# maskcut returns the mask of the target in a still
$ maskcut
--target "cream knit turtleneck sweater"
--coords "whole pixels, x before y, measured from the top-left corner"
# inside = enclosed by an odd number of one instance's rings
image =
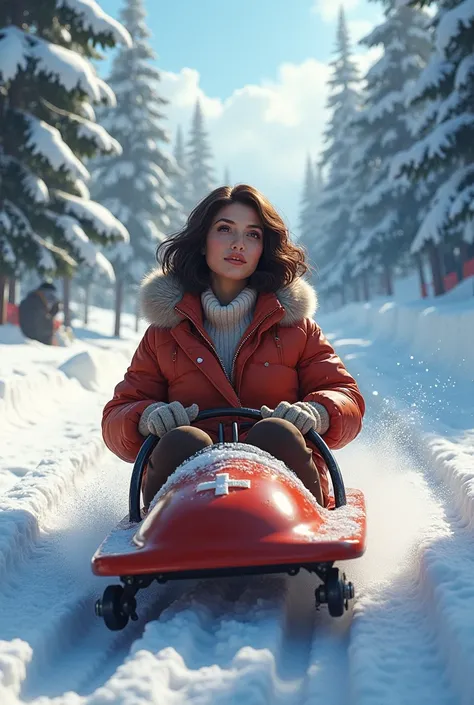
[[[201,294],[204,317],[204,327],[214,343],[225,370],[230,380],[232,372],[232,363],[238,345],[245,331],[252,321],[258,292],[249,288],[242,290],[238,296],[226,305],[222,305],[210,288]]]

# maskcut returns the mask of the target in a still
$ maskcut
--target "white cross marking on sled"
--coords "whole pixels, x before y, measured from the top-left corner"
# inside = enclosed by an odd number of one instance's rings
[[[211,489],[215,489],[215,496],[220,496],[229,494],[229,487],[251,488],[251,480],[238,480],[230,479],[228,473],[222,473],[220,474],[216,474],[214,481],[209,481],[201,483],[197,486],[196,491],[200,492]]]

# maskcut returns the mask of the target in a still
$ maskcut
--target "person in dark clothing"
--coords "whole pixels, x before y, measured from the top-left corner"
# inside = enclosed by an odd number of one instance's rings
[[[55,285],[49,282],[45,282],[35,290],[29,293],[19,306],[19,325],[25,337],[36,340],[44,344],[49,345],[53,345],[54,325],[54,318],[60,310],[60,303]]]

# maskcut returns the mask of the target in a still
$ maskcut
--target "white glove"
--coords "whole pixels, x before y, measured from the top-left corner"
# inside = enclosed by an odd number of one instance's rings
[[[199,412],[199,407],[195,404],[185,408],[180,402],[175,401],[168,404],[158,402],[147,407],[141,415],[138,429],[141,435],[146,436],[150,434],[155,435],[161,438],[165,433],[177,427],[190,425],[196,418]]]
[[[329,427],[329,415],[326,409],[320,404],[313,402],[297,402],[291,405],[288,401],[283,401],[273,410],[266,406],[261,406],[261,413],[263,418],[281,418],[293,424],[304,436],[311,428],[320,434],[325,433]]]

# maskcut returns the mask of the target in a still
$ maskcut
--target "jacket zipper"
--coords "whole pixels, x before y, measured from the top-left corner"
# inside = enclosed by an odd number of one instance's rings
[[[212,350],[220,363],[226,377],[231,384],[231,380],[225,369],[224,363],[220,357],[217,350],[212,343],[212,342],[207,339],[201,332],[197,326],[195,326],[197,331],[198,331],[200,335],[206,343]],[[187,318],[194,326],[194,322],[190,316],[177,307],[175,307],[176,312],[177,311]]]
[[[232,377],[236,360],[239,353],[245,343],[261,325],[265,320],[280,309],[276,308],[268,313],[241,341],[234,355],[231,368],[231,375],[230,378],[226,371],[222,360],[219,355],[217,350],[214,346],[201,332],[196,325],[196,329],[212,350],[220,363],[226,377],[233,388]],[[176,306],[175,309],[189,320],[195,325],[195,324],[191,317]],[[236,392],[235,388],[234,390],[240,405],[242,408],[242,403]]]
[[[276,308],[270,312],[242,339],[234,355],[232,363],[231,372],[231,377],[232,377],[236,360],[239,353],[245,343],[253,334],[260,326],[263,322],[277,311],[279,310]]]

